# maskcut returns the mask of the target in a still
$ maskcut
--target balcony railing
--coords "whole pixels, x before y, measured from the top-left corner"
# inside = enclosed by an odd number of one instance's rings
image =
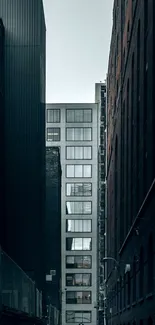
[[[3,251],[0,248],[0,290],[1,302],[2,308],[6,308],[14,311],[23,312],[30,316],[37,317],[41,318],[41,295],[36,288],[35,284],[19,266]]]

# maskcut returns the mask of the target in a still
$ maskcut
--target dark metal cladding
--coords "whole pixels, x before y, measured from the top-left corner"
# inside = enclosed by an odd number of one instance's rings
[[[43,249],[42,244],[45,201],[44,193],[45,189],[45,175],[44,171],[45,163],[45,110],[44,108],[45,100],[45,24],[42,0],[0,0],[0,15],[3,21],[5,32],[5,67],[4,71],[5,75],[5,167],[6,171],[5,188],[5,197],[6,241],[4,249],[32,278],[36,280],[38,287],[42,287],[42,259]]]
[[[5,227],[4,208],[4,182],[5,172],[4,153],[4,125],[5,121],[4,110],[4,28],[2,20],[0,18],[0,146],[1,150],[0,159],[0,241],[1,245],[4,242],[5,238]]]

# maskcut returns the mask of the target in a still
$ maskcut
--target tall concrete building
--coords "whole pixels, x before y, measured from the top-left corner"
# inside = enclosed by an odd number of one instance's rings
[[[3,21],[5,32],[4,44],[5,62],[4,66],[5,120],[5,127],[4,131],[5,143],[5,221],[6,228],[5,231],[6,236],[2,244],[3,249],[31,276],[41,288],[43,263],[42,256],[43,247],[42,243],[43,235],[44,202],[45,182],[45,137],[44,133],[45,125],[45,32],[45,24],[43,6],[42,0],[0,0],[0,16]]]
[[[108,191],[108,256],[116,259],[108,262],[107,293],[107,315],[109,324],[154,324],[155,320],[155,229],[154,213],[155,209],[155,125],[155,64],[154,60],[155,54],[155,0],[120,1],[115,0],[113,11],[113,25],[109,61],[107,85],[108,107],[108,171],[107,175]]]
[[[99,104],[88,104],[47,104],[46,109],[46,147],[56,146],[60,148],[60,152],[62,171],[61,215],[61,261],[62,265],[61,276],[62,310],[62,324],[88,323],[95,325],[97,324],[97,277],[97,222],[98,208],[97,203],[98,195],[97,191],[98,187],[98,168],[99,124]]]

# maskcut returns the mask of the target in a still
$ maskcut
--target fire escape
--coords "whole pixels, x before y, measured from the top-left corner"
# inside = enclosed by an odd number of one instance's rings
[[[99,265],[103,265],[103,259],[105,256],[105,198],[106,182],[105,184],[106,176],[106,85],[102,85],[101,88],[101,101],[100,122],[100,138],[99,159]],[[104,280],[105,276],[103,267],[100,267],[99,274],[99,325],[105,324],[104,323],[104,311],[105,313],[104,306]]]

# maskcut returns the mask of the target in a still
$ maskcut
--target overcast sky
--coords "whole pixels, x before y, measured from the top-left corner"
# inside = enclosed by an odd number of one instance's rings
[[[47,91],[46,99],[48,103],[61,103],[66,102],[70,103],[81,102],[94,102],[94,94],[95,82],[105,81],[107,70],[109,50],[111,34],[113,0],[43,0],[45,13],[47,33],[47,81],[46,85]]]

